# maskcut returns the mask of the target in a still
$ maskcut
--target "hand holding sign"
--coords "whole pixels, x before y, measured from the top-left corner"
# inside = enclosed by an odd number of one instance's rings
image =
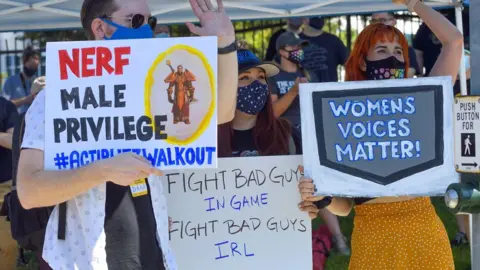
[[[41,77],[36,78],[33,83],[31,89],[31,94],[34,95],[38,94],[41,90],[45,88],[46,84],[45,80],[45,76],[41,76]]]
[[[295,83],[290,90],[291,91],[292,91],[296,94],[300,93],[299,92],[299,85],[302,83],[308,83],[308,82],[307,78],[303,77],[300,77],[296,79]]]
[[[93,164],[97,167],[97,172],[102,175],[102,178],[122,186],[129,186],[137,180],[146,178],[151,174],[159,176],[163,176],[163,173],[159,170],[153,167],[149,161],[142,156],[137,155],[130,152],[131,153],[126,153],[120,154],[112,158],[102,160]]]

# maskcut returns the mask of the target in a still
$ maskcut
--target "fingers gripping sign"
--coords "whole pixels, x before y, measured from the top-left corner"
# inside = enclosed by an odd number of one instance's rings
[[[192,23],[185,23],[191,32],[197,35],[202,36],[219,36],[217,37],[234,36],[235,34],[234,28],[230,19],[227,15],[224,8],[222,0],[217,0],[218,8],[215,10],[210,0],[189,0],[191,6],[194,13],[199,20],[201,25],[201,27],[196,26]]]

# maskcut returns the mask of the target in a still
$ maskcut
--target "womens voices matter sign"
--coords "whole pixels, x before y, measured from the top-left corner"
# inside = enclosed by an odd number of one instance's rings
[[[216,107],[217,65],[216,37],[155,39],[83,42],[56,42],[47,44],[47,76],[45,124],[46,131],[45,150],[45,165],[47,169],[72,169],[125,152],[134,152],[150,160],[154,166],[161,168],[179,168],[216,167],[217,149],[217,111]]]
[[[167,198],[169,215],[173,221],[170,232],[170,241],[180,269],[238,270],[251,269],[291,269],[308,270],[312,269],[312,250],[311,221],[308,214],[299,210],[298,204],[301,200],[297,185],[301,176],[298,166],[302,161],[302,156],[279,156],[275,157],[255,157],[219,159],[218,169],[198,170],[183,170],[179,172],[169,172],[163,177],[165,193]]]
[[[304,149],[306,173],[314,179],[321,194],[330,194],[342,196],[369,196],[438,195],[443,194],[449,184],[456,180],[453,164],[453,141],[452,108],[453,102],[451,78],[447,77],[406,80],[391,80],[343,83],[305,84],[301,86],[302,132],[304,145],[308,145],[308,149]]]

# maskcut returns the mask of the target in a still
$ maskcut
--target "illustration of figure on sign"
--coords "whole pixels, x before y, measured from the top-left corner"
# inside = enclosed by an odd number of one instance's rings
[[[170,68],[171,72],[164,81],[169,84],[167,91],[168,97],[168,101],[173,104],[172,108],[172,112],[174,117],[173,122],[175,124],[182,122],[188,125],[190,124],[190,103],[195,102],[194,95],[195,89],[192,83],[196,81],[196,77],[187,69],[186,69],[181,65],[178,66],[176,71],[172,66],[170,60],[167,60],[166,63]]]
[[[464,157],[474,157],[476,156],[475,139],[475,134],[473,133],[462,133],[461,136],[461,155]]]

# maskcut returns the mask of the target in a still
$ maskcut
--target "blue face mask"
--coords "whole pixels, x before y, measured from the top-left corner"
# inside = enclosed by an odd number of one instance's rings
[[[135,29],[123,26],[108,20],[102,20],[105,22],[117,28],[117,30],[113,33],[111,37],[106,37],[103,39],[108,40],[117,40],[134,39],[138,39],[153,38],[154,34],[152,30],[148,24],[146,24],[141,27],[137,29]]]
[[[269,93],[268,86],[256,80],[252,84],[242,87],[238,87],[237,100],[237,110],[238,110],[247,114],[253,115],[257,115],[261,111],[262,111],[269,97]]]
[[[167,33],[160,33],[156,35],[156,38],[168,38],[171,36]]]

